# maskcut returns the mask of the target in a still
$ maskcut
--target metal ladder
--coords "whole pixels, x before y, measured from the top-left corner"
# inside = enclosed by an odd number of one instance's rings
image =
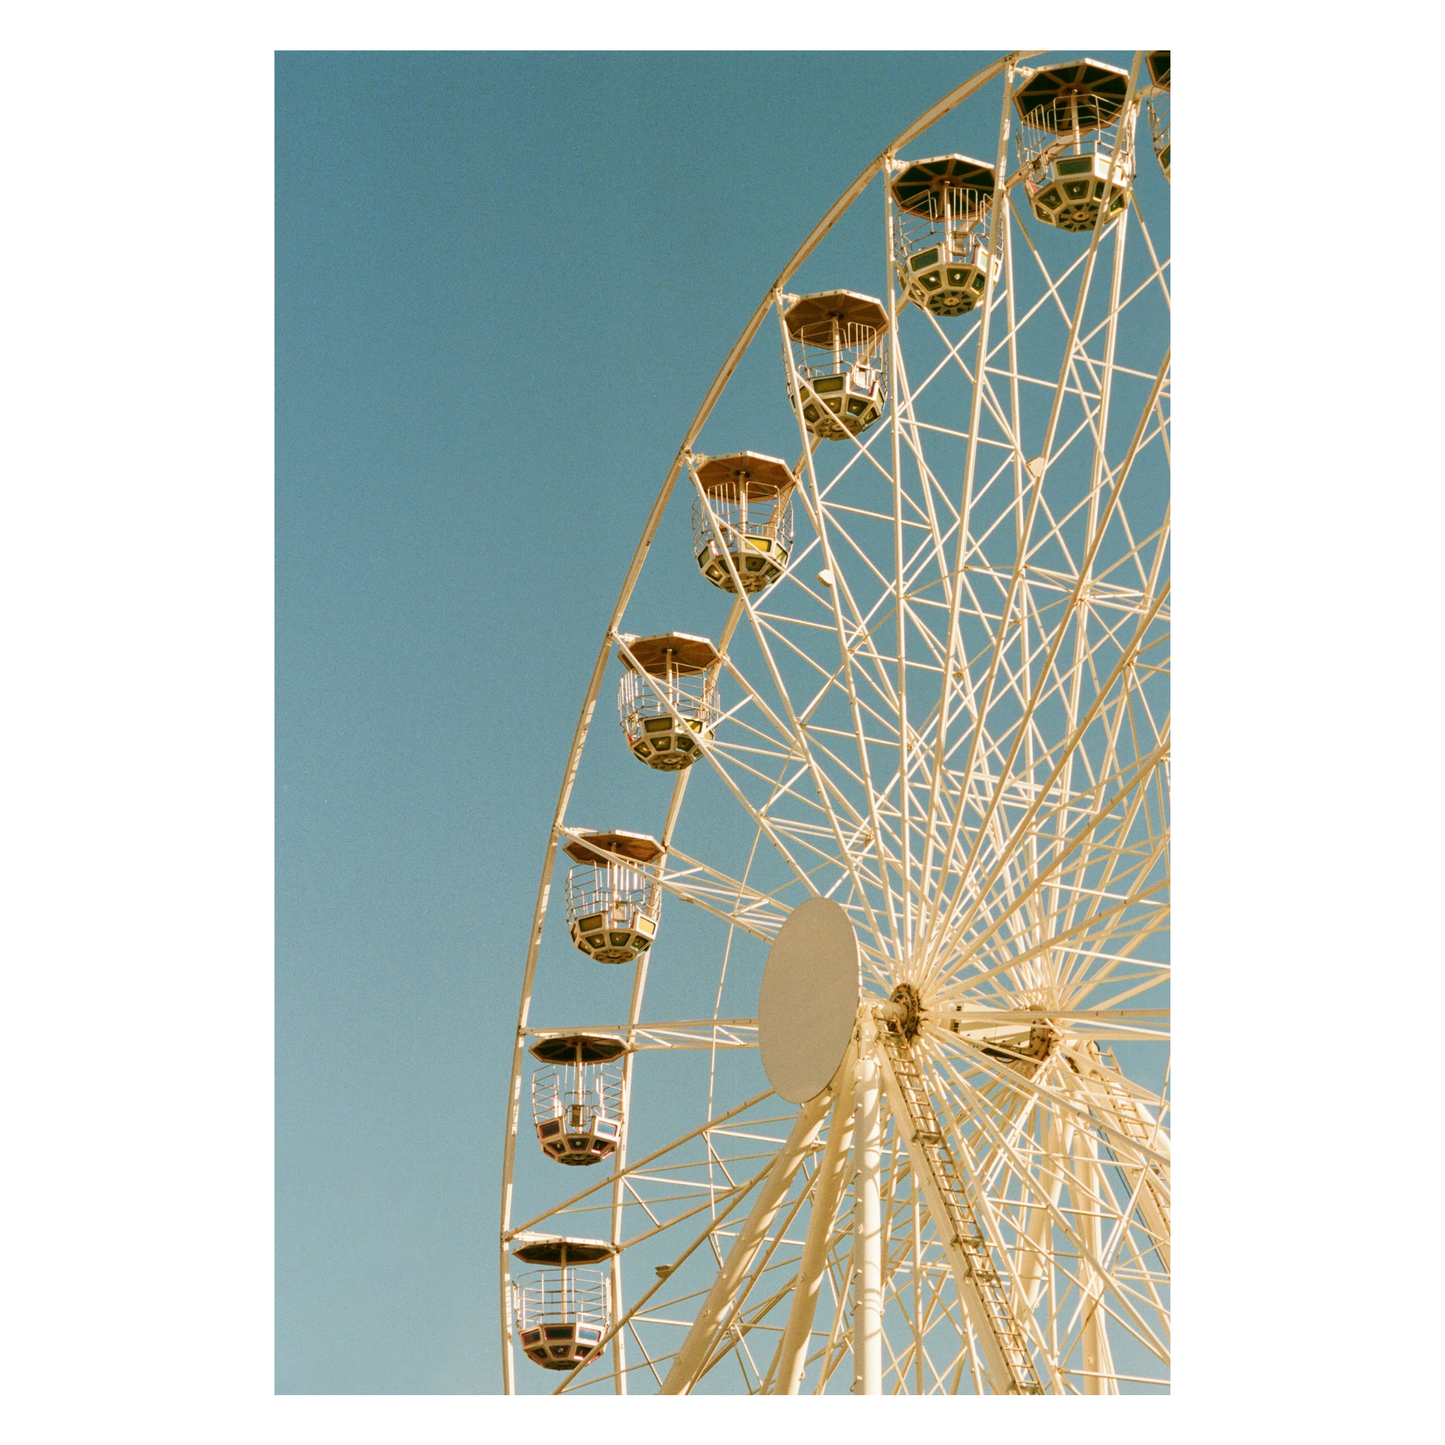
[[[1011,1307],[1006,1289],[994,1265],[986,1238],[980,1229],[950,1148],[936,1116],[909,1043],[894,1021],[880,1018],[878,1032],[900,1092],[907,1106],[914,1142],[930,1175],[936,1194],[941,1198],[953,1236],[949,1243],[962,1254],[966,1274],[978,1293],[986,1320],[1010,1378],[1008,1393],[1043,1395],[1044,1390]]]
[[[1123,1133],[1147,1148],[1152,1144],[1151,1131],[1140,1114],[1133,1097],[1121,1082],[1122,1074],[1111,1049],[1106,1046],[1094,1045],[1098,1056],[1094,1061],[1094,1077],[1104,1088]],[[1166,1227],[1170,1226],[1170,1210],[1167,1192],[1152,1187],[1155,1180],[1164,1181],[1159,1165],[1146,1158],[1146,1181]]]
[[[1122,1083],[1122,1073],[1109,1046],[1095,1045],[1099,1058],[1095,1062],[1095,1075],[1104,1086],[1119,1118],[1123,1132],[1146,1147],[1150,1146],[1151,1132],[1138,1111],[1133,1097]]]

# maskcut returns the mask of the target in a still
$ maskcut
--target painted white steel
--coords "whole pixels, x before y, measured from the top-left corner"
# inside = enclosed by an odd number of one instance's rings
[[[890,1109],[906,1142],[914,1179],[925,1200],[970,1325],[982,1353],[994,1394],[1020,1393],[1021,1378],[1017,1361],[1020,1311],[1008,1311],[1013,1339],[999,1330],[1000,1300],[987,1298],[976,1269],[978,1251],[971,1257],[959,1232],[958,1199],[948,1197],[949,1181],[940,1174],[937,1143],[931,1150],[886,1047],[875,1042],[877,1058]],[[967,1224],[986,1241],[985,1227],[970,1210]]]
[[[880,1395],[882,1374],[881,1289],[882,1259],[881,1161],[882,1119],[878,1061],[869,1048],[859,1057],[854,1080],[855,1198],[855,1260],[853,1344],[854,1368],[854,1394]]]
[[[777,1393],[798,1394],[802,1380],[829,1246],[841,1198],[852,1139],[855,1108],[851,1059],[845,1059],[836,1085],[825,1147],[815,1174],[808,1229],[787,1320],[772,1373]]]
[[[803,1105],[785,1143],[778,1152],[745,1223],[692,1326],[677,1353],[660,1391],[664,1394],[688,1393],[703,1369],[736,1304],[735,1293],[751,1265],[813,1140],[822,1129],[831,1097],[825,1092]]]

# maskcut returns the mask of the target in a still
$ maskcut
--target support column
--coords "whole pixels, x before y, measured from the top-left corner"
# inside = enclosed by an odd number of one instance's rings
[[[1103,1279],[1085,1261],[1080,1261],[1082,1288],[1087,1297],[1081,1335],[1084,1376],[1083,1391],[1084,1395],[1118,1394],[1118,1384],[1112,1377],[1114,1369],[1101,1303],[1105,1288]],[[1094,1136],[1086,1130],[1075,1130],[1073,1142],[1071,1197],[1076,1227],[1095,1259],[1102,1257],[1103,1235],[1101,1213],[1103,1206],[1103,1182],[1097,1163],[1097,1146]]]
[[[801,1107],[790,1134],[774,1159],[747,1218],[697,1317],[677,1352],[661,1388],[661,1394],[685,1394],[690,1392],[718,1339],[742,1301],[735,1294],[770,1229],[806,1153],[823,1126],[831,1096],[827,1089]]]
[[[855,1179],[855,1266],[853,1326],[854,1394],[877,1395],[882,1393],[881,1285],[882,1281],[881,1155],[882,1121],[878,1064],[865,1044],[857,1066],[854,1095]]]
[[[799,1394],[821,1284],[844,1183],[853,1127],[852,1058],[848,1057],[841,1068],[842,1079],[833,1081],[838,1091],[829,1122],[826,1144],[815,1175],[811,1213],[789,1315],[778,1353],[774,1382],[775,1393]]]

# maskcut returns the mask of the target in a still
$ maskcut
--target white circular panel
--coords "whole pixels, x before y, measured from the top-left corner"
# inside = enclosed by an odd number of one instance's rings
[[[854,1030],[860,990],[860,963],[856,935],[844,907],[830,899],[812,898],[798,905],[783,923],[772,946],[761,984],[758,1019],[761,1061],[771,1085],[784,1100],[801,1104],[821,1093],[835,1074]]]

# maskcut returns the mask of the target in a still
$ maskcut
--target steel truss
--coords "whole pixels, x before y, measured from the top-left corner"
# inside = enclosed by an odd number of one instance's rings
[[[504,1388],[519,1388],[508,1283],[514,1237],[548,1233],[610,1240],[613,1316],[594,1362],[543,1383],[559,1392],[1125,1393],[1166,1388],[1169,1351],[1168,924],[1169,264],[1138,200],[1087,236],[1064,236],[1034,221],[1009,168],[1013,88],[1032,52],[1016,52],[982,71],[922,115],[838,199],[769,290],[703,401],[654,504],[597,657],[564,773],[526,959],[508,1111],[501,1248]],[[680,477],[701,519],[716,520],[692,469],[703,424],[772,311],[781,330],[787,283],[829,230],[929,125],[1002,81],[989,246],[1003,261],[975,312],[945,321],[902,303],[890,261],[898,222],[885,184],[880,222],[888,281],[888,415],[858,438],[818,444],[797,415],[796,535],[782,580],[756,595],[735,584],[716,640],[722,716],[702,762],[673,776],[655,875],[669,916],[657,944],[635,962],[628,1018],[588,1022],[541,982],[537,966],[557,846],[583,832],[567,812],[610,657],[631,654],[623,620],[648,551]],[[781,1103],[760,1079],[754,1019],[723,1016],[728,970],[755,966],[795,904],[821,894],[845,906],[860,940],[865,976],[855,1041],[829,1089],[799,1108]],[[519,1207],[516,1164],[529,1043],[579,1030],[623,1039],[624,1136],[606,1174],[552,1173],[553,1194]],[[683,823],[690,783],[745,818],[751,844],[730,857]],[[686,1020],[646,1017],[648,972],[686,966],[700,1005]],[[1147,96],[1136,57],[1122,124],[1134,127]],[[906,983],[923,1005],[906,1021],[894,992]],[[714,930],[689,947],[689,917]]]

